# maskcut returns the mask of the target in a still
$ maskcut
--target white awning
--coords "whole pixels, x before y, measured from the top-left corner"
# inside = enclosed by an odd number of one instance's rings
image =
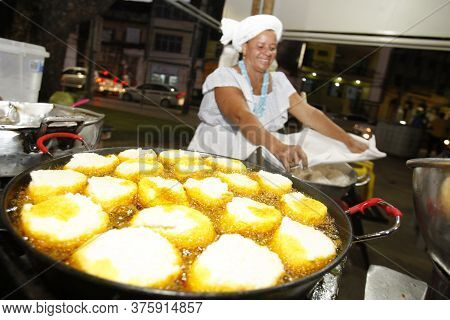
[[[342,1],[326,0],[275,0],[274,13],[284,24],[283,39],[313,42],[322,42],[342,44],[397,47],[408,48],[450,51],[450,1],[446,0],[349,0]],[[226,0],[223,16],[229,18],[240,20],[250,15],[252,0]]]

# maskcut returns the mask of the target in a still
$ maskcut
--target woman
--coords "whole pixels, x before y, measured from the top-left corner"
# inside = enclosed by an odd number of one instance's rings
[[[267,71],[277,55],[277,44],[281,37],[282,25],[279,19],[270,15],[258,15],[249,17],[239,22],[228,19],[221,20],[223,34],[221,42],[225,45],[231,41],[235,49],[242,53],[243,59],[234,67],[219,67],[207,78],[203,86],[204,97],[200,106],[199,117],[201,122],[190,144],[189,149],[242,159],[247,159],[257,146],[263,146],[279,159],[287,170],[291,167],[302,162],[303,166],[307,166],[307,156],[300,146],[285,144],[271,133],[283,128],[288,116],[287,111],[304,124],[327,136],[343,142],[351,152],[362,152],[367,149],[366,145],[352,138],[322,113],[308,104],[304,93],[300,96],[283,73]]]

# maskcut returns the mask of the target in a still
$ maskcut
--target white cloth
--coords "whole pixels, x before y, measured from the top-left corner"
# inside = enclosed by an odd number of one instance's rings
[[[221,55],[219,59],[219,64],[218,62],[219,67],[231,67],[237,64],[239,59],[239,54],[234,48],[232,45],[225,45],[223,49]]]
[[[376,140],[374,135],[368,141],[361,137],[351,134],[352,138],[368,145],[368,149],[362,153],[354,153],[349,150],[343,142],[327,137],[312,129],[306,128],[300,132],[286,135],[277,133],[273,133],[279,140],[286,144],[293,145],[300,145],[308,156],[308,164],[310,167],[318,164],[326,164],[372,160],[386,157],[386,153],[379,151],[376,146]],[[267,149],[263,148],[263,155],[265,159],[275,166],[281,169],[284,169],[282,163],[273,155]],[[250,147],[250,149],[255,150],[256,148]]]
[[[272,30],[276,33],[277,42],[281,39],[282,29],[282,23],[278,18],[272,15],[261,14],[248,17],[239,22],[232,19],[223,18],[221,22],[221,29],[223,34],[220,40],[222,44],[226,45],[232,41],[233,46],[238,52],[242,52],[242,45],[262,32],[266,30]]]

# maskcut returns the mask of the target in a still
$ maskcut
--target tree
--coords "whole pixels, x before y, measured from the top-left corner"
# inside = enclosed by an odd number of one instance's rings
[[[0,1],[0,7],[6,7],[14,13],[13,21],[7,31],[3,36],[13,40],[31,43],[44,46],[51,56],[47,59],[46,58],[40,94],[40,101],[46,101],[53,92],[59,89],[59,80],[63,65],[66,49],[67,47],[65,43],[70,33],[79,24],[89,20],[107,10],[116,0],[42,0],[38,1],[20,0]]]

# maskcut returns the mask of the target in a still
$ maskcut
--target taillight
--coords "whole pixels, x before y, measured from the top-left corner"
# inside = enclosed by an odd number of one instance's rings
[[[108,71],[104,71],[103,74],[105,76],[107,76],[109,74]]]
[[[95,83],[100,83],[104,82],[104,79],[100,77],[97,77],[95,81],[97,82]]]
[[[177,99],[180,99],[186,96],[186,92],[179,92],[176,96]]]
[[[116,76],[113,80],[114,83],[117,83],[119,80],[118,76],[117,78]]]

